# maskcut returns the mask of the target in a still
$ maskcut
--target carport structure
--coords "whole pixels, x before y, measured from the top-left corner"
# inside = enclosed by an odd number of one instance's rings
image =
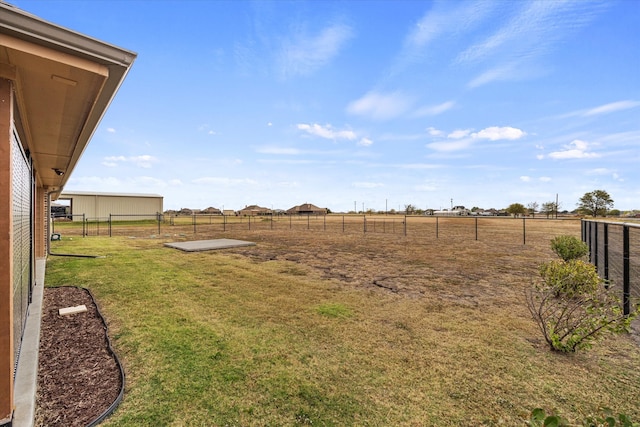
[[[37,261],[46,258],[48,243],[48,211],[50,202],[58,197],[135,59],[136,54],[45,21],[8,4],[0,2],[0,425],[13,423],[15,404],[15,377],[23,346],[25,326],[37,310],[30,310],[34,288],[42,286],[44,263]]]

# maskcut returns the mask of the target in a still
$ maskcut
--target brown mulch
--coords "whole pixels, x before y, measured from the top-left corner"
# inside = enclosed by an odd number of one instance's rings
[[[58,288],[45,288],[43,300],[36,407],[36,426],[87,426],[101,416],[116,400],[122,388],[121,372],[115,359],[109,350],[105,326],[96,306],[87,290],[73,287],[62,287]],[[63,316],[57,312],[61,308],[77,306],[84,304],[87,308],[87,312]]]

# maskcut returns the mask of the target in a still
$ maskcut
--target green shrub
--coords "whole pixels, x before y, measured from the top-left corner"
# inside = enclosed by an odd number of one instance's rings
[[[631,321],[639,314],[637,309],[628,316],[624,315],[620,299],[607,287],[603,286],[604,280],[598,277],[594,266],[578,260],[566,262],[558,260],[540,266],[540,280],[534,282],[532,286],[526,293],[526,300],[528,308],[552,350],[564,352],[575,352],[576,350],[589,348],[593,342],[608,333],[629,332]]]
[[[580,260],[571,260],[569,261],[555,260],[540,265],[539,270],[540,276],[546,287],[555,289],[557,296],[564,295],[562,296],[571,297],[582,294],[595,292],[601,284],[606,283],[603,279],[599,277],[596,269],[593,265]]]
[[[551,240],[551,248],[562,260],[567,261],[581,258],[589,253],[589,249],[588,245],[577,238],[569,235],[560,235]]]

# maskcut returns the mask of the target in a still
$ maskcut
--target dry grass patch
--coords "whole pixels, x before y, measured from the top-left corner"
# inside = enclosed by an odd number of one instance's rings
[[[605,405],[640,419],[637,403],[640,392],[640,349],[630,337],[617,337],[587,353],[566,356],[550,353],[525,306],[523,292],[540,263],[554,257],[548,242],[557,234],[579,235],[579,223],[552,221],[531,225],[527,245],[522,245],[521,221],[504,221],[484,224],[492,239],[476,240],[467,227],[449,227],[449,237],[429,235],[434,224],[425,220],[420,235],[406,236],[377,233],[327,233],[281,230],[251,230],[196,235],[197,239],[221,237],[257,241],[256,247],[188,254],[162,247],[163,238],[89,238],[58,242],[55,251],[97,253],[107,257],[96,259],[50,258],[47,273],[47,285],[72,284],[90,287],[102,306],[129,377],[124,403],[105,425],[520,425],[534,407],[554,408],[575,421]]]

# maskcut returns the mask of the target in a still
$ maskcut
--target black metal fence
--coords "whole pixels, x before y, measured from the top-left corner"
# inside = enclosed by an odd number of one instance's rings
[[[161,225],[164,221],[164,215],[157,213],[155,214],[110,214],[105,217],[88,217],[84,214],[75,215],[61,214],[52,214],[52,224],[51,229],[53,234],[71,229],[81,231],[81,236],[112,236],[115,230],[129,230],[135,227],[144,226],[152,227],[159,234],[161,229]]]
[[[590,248],[589,260],[597,269],[599,275],[612,283],[612,285],[621,288],[624,313],[630,314],[632,301],[640,299],[640,224],[636,223],[610,222],[605,221],[581,220],[582,239]]]
[[[151,235],[163,237],[182,237],[192,234],[207,234],[223,232],[272,230],[302,232],[302,231],[351,234],[383,234],[428,239],[456,239],[482,241],[494,241],[497,235],[504,241],[518,242],[525,245],[542,241],[546,243],[558,233],[558,226],[564,223],[570,224],[566,232],[577,234],[580,230],[579,221],[575,218],[561,219],[459,216],[373,215],[299,215],[229,216],[204,214],[190,215],[166,215],[158,213],[145,215],[125,214],[113,214],[98,218],[91,218],[84,215],[69,215],[59,214],[53,215],[52,233],[88,236],[120,236]]]

